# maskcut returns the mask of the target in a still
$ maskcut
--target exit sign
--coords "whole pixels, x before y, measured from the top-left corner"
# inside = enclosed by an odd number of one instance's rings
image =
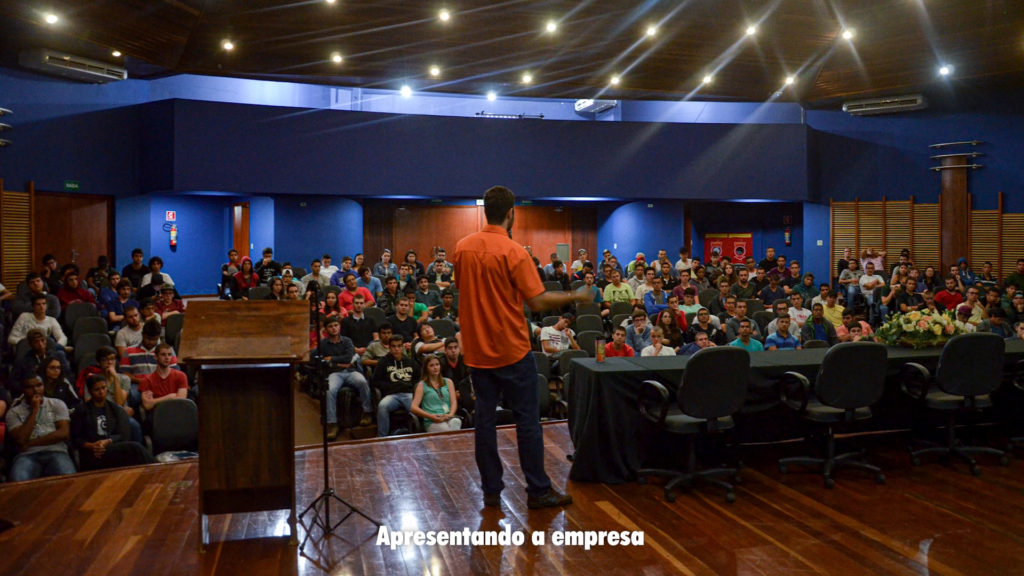
[[[65,181],[64,186],[65,191],[80,191],[81,187],[80,185],[80,181],[72,181],[68,180],[70,181]]]
[[[166,211],[166,221],[171,222],[177,221],[176,220],[176,211]]]

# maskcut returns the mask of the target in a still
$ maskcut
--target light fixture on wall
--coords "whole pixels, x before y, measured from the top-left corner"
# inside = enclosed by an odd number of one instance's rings
[[[533,115],[529,114],[503,114],[489,113],[485,111],[482,111],[475,114],[478,117],[485,118],[508,119],[529,119],[544,120],[544,114]]]
[[[0,132],[5,132],[13,130],[12,126],[8,124],[0,122]],[[0,138],[0,147],[5,147],[9,145],[13,144],[13,142],[9,140]],[[0,108],[0,117],[11,115],[12,111],[4,108]]]

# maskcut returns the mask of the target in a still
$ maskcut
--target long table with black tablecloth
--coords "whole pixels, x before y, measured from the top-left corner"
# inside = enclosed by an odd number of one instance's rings
[[[600,363],[593,359],[576,359],[572,361],[570,384],[567,388],[569,426],[575,452],[570,478],[576,481],[619,483],[636,481],[636,471],[654,461],[664,449],[664,440],[653,425],[646,421],[639,412],[637,400],[640,387],[645,380],[658,380],[674,393],[681,382],[689,357],[609,358]],[[745,423],[742,441],[773,441],[800,437],[802,428],[794,413],[779,404],[779,382],[785,371],[799,372],[813,381],[828,349],[803,350],[755,352],[751,354],[751,374],[748,393],[741,418]],[[886,394],[874,411],[874,417],[864,428],[888,430],[910,427],[912,418],[920,418],[919,407],[901,393],[894,379],[887,385]],[[888,352],[889,373],[895,376],[905,364],[913,362],[935,371],[942,348],[911,349],[889,347]],[[1006,361],[1009,366],[1024,358],[1024,340],[1007,340],[1006,345]]]

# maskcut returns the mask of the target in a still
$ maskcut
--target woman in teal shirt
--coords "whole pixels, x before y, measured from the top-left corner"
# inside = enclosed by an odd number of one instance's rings
[[[429,433],[457,430],[461,429],[461,419],[454,416],[457,409],[457,394],[452,380],[441,376],[441,366],[440,359],[435,356],[429,356],[424,359],[421,381],[416,385],[410,411],[415,415],[422,418],[425,429]]]

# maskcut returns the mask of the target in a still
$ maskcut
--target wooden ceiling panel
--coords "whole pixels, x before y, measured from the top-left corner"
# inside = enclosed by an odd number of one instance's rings
[[[62,18],[57,27],[44,25],[35,0],[11,0],[0,5],[0,13],[38,24],[40,41],[55,33],[72,35],[179,72],[310,81],[362,87],[398,88],[405,83],[420,91],[481,94],[489,90],[517,96],[664,99],[688,97],[761,101],[771,98],[809,100],[912,91],[941,81],[935,74],[940,63],[955,65],[955,79],[1024,72],[1024,1],[1011,0],[617,0],[613,2],[592,0],[339,0],[330,4],[323,0],[55,0],[48,5]],[[845,26],[857,30],[852,43],[840,38]],[[437,18],[442,5],[452,12],[448,23]],[[549,19],[560,23],[553,35],[543,30]],[[220,45],[230,38],[237,48],[227,53]],[[758,34],[747,38],[745,28],[756,22]],[[648,38],[644,33],[649,25],[657,25],[657,34]],[[788,75],[797,77],[793,87],[782,89]],[[520,82],[525,71],[535,78],[531,85]],[[344,55],[341,65],[330,61],[334,52]],[[621,74],[621,83],[613,88],[608,80]],[[706,74],[715,77],[711,85],[700,85]],[[439,66],[441,75],[431,78],[429,68]]]

